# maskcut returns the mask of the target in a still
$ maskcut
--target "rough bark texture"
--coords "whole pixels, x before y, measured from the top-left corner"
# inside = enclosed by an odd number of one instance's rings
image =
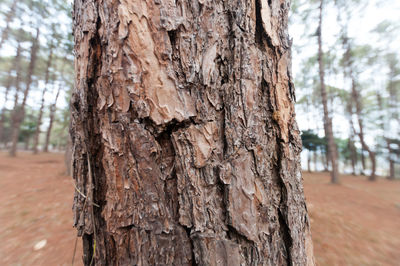
[[[287,19],[290,1],[223,1],[119,0],[88,1],[74,0],[74,22],[76,83],[71,102],[72,111],[73,173],[77,189],[74,200],[75,225],[83,239],[85,264],[114,265],[313,265],[313,259],[308,217],[304,199],[300,163],[301,138],[295,122],[294,103],[294,89],[290,72],[290,41],[287,34]]]
[[[45,95],[47,91],[47,87],[49,82],[50,69],[52,64],[53,54],[53,48],[54,48],[53,44],[50,44],[49,51],[49,55],[46,66],[45,79],[45,84],[44,88],[42,92],[41,105],[39,112],[36,128],[34,138],[33,148],[33,152],[34,154],[38,154],[38,147],[40,131],[40,127],[42,122],[43,111],[45,103]]]
[[[324,118],[324,126],[325,134],[328,143],[327,152],[329,155],[326,160],[330,160],[331,168],[331,183],[338,183],[339,181],[338,165],[337,160],[337,148],[334,139],[332,127],[332,120],[329,114],[328,105],[327,95],[325,83],[325,74],[323,61],[322,38],[322,18],[323,4],[323,0],[320,1],[319,16],[319,25],[317,34],[318,38],[318,54],[319,70],[321,93],[321,97],[323,106]],[[326,163],[329,165],[329,162]]]
[[[45,142],[43,150],[44,152],[48,152],[48,149],[50,141],[51,133],[55,116],[55,114],[57,107],[57,101],[61,90],[61,86],[59,86],[57,91],[54,103],[50,106],[50,114],[49,119],[50,117],[49,124],[49,125],[47,129],[46,134]]]
[[[27,76],[26,87],[24,91],[23,97],[21,105],[18,105],[18,101],[16,102],[15,109],[13,112],[12,131],[12,144],[9,152],[10,156],[16,156],[16,153],[21,123],[23,122],[25,115],[25,108],[28,95],[32,84],[32,80],[35,68],[37,58],[37,54],[39,47],[39,36],[40,32],[38,27],[36,30],[36,37],[32,40],[32,44],[30,52],[30,59]]]

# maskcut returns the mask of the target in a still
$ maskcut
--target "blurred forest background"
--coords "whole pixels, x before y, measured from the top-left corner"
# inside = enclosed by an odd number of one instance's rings
[[[1,0],[0,5],[1,14],[0,23],[1,27],[0,46],[0,83],[1,91],[0,106],[1,110],[0,125],[0,148],[8,149],[11,156],[15,156],[18,149],[30,150],[34,152],[65,149],[68,143],[69,110],[68,106],[70,92],[73,85],[73,44],[71,14],[71,1],[57,0]]]
[[[400,48],[399,21],[400,3],[396,1],[372,0],[368,1],[356,0],[293,0],[290,28],[290,34],[293,38],[293,71],[295,76],[297,101],[296,108],[299,127],[302,131],[303,149],[303,168],[315,171],[330,170],[334,172],[368,175],[370,180],[375,180],[378,175],[392,179],[399,177],[400,149],[400,126],[399,122],[400,78],[399,54]],[[332,173],[332,182],[338,182],[337,173]],[[338,169],[332,168],[332,158],[334,163]]]

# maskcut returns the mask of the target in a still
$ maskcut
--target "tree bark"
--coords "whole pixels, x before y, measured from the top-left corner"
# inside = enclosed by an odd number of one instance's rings
[[[319,24],[317,32],[318,40],[318,54],[319,72],[321,91],[321,97],[323,106],[324,118],[324,125],[325,135],[327,139],[328,144],[328,148],[327,153],[329,153],[328,159],[330,159],[331,167],[331,183],[339,183],[339,177],[337,159],[337,148],[334,139],[332,127],[332,122],[331,118],[329,114],[326,89],[325,82],[324,77],[325,79],[325,73],[323,60],[322,39],[322,20],[323,4],[323,0],[320,0],[319,15]]]
[[[367,151],[369,155],[369,157],[371,161],[371,174],[368,179],[371,181],[375,181],[376,179],[376,174],[375,176],[376,168],[376,161],[375,154],[370,148],[365,141],[364,128],[362,116],[362,113],[361,98],[358,91],[356,87],[356,83],[354,79],[354,77],[352,77],[352,98],[354,103],[355,103],[357,119],[359,130],[358,135],[363,149]]]
[[[48,129],[47,127],[45,142],[43,150],[44,152],[48,152],[48,148],[50,141],[51,133],[54,121],[55,115],[55,113],[57,109],[57,102],[61,89],[61,85],[59,85],[55,99],[54,103],[51,105],[50,110],[50,119]]]
[[[6,25],[2,32],[0,42],[0,48],[1,50],[2,46],[7,39],[8,39],[8,35],[10,28],[10,24],[14,18],[15,17],[16,9],[18,1],[16,0],[14,0],[6,16]]]
[[[43,112],[45,101],[45,96],[47,89],[47,87],[49,82],[49,78],[50,68],[52,63],[53,53],[53,45],[51,42],[49,50],[49,56],[47,61],[45,77],[45,85],[42,94],[41,102],[41,106],[39,112],[37,123],[36,131],[35,131],[33,147],[33,152],[34,154],[38,154],[38,145],[40,132],[40,128],[42,121]]]
[[[74,200],[75,225],[83,239],[84,265],[188,265],[313,265],[312,245],[302,183],[300,162],[301,140],[294,113],[294,89],[290,70],[291,54],[287,28],[289,1],[170,1],[166,0],[152,1],[135,0],[127,1],[113,1],[75,0],[74,10],[75,62],[76,83],[71,102],[72,115],[71,134],[73,145],[73,174],[77,188]]]
[[[67,144],[65,148],[64,160],[66,168],[66,175],[71,176],[72,174],[72,143],[71,138],[68,134],[68,139]]]
[[[13,111],[12,132],[11,134],[12,138],[12,145],[9,152],[10,156],[14,157],[16,154],[17,147],[19,134],[20,130],[20,126],[23,120],[24,120],[26,103],[32,82],[33,77],[36,63],[38,48],[39,50],[39,36],[40,32],[38,27],[36,30],[36,37],[32,40],[32,44],[30,54],[30,60],[28,68],[26,87],[24,91],[23,99],[21,105],[18,105],[18,97],[16,97],[16,101],[15,110]]]

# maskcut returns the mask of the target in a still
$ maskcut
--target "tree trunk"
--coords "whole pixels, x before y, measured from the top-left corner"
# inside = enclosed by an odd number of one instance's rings
[[[53,55],[53,44],[51,43],[50,45],[49,56],[47,61],[45,77],[45,85],[42,93],[41,106],[39,112],[36,129],[34,137],[33,150],[33,154],[38,154],[38,145],[40,132],[40,128],[42,121],[43,112],[45,101],[45,93],[46,93],[49,80],[50,67],[51,67]]]
[[[16,71],[15,88],[14,100],[14,104],[13,109],[10,116],[11,122],[11,134],[12,146],[10,154],[11,156],[15,156],[16,155],[16,151],[18,139],[18,135],[16,136],[16,140],[15,142],[13,141],[15,137],[16,132],[15,131],[15,125],[22,122],[18,121],[20,120],[20,118],[19,93],[21,89],[20,85],[22,77],[21,56],[22,48],[20,43],[18,43],[16,57],[15,56]]]
[[[289,1],[177,1],[112,1],[74,0],[74,28],[76,63],[76,83],[71,102],[72,111],[73,173],[77,188],[74,199],[75,225],[83,239],[85,265],[230,265],[313,265],[313,259],[308,217],[303,192],[300,162],[301,140],[294,113],[294,91],[290,68],[290,42],[287,32]]]
[[[399,121],[398,95],[398,90],[395,84],[396,78],[398,74],[398,70],[396,70],[397,65],[398,61],[396,60],[389,60],[389,68],[390,70],[388,75],[389,83],[387,89],[389,93],[388,108],[389,121],[392,120]],[[388,151],[389,170],[389,174],[388,179],[393,181],[396,177],[395,168],[395,162],[393,158],[393,150],[391,146],[391,140],[385,137]],[[389,137],[391,134],[391,128],[389,124]]]
[[[376,168],[376,161],[375,154],[369,147],[366,143],[365,141],[364,134],[364,129],[362,115],[362,109],[360,96],[358,91],[356,87],[356,83],[354,79],[354,77],[352,77],[352,98],[356,108],[357,122],[358,122],[359,130],[358,134],[363,150],[365,150],[368,152],[371,162],[372,167],[371,168],[371,175],[369,176],[369,180],[372,181],[376,180],[376,174],[375,176]],[[363,169],[365,165],[365,162],[363,162]]]
[[[13,82],[13,78],[11,74],[12,70],[15,69],[15,65],[16,59],[14,58],[13,66],[9,69],[7,80],[5,88],[6,88],[5,93],[4,99],[4,103],[3,107],[1,111],[0,124],[0,141],[4,142],[5,141],[4,134],[4,124],[6,119],[5,115],[6,109],[6,105],[8,101],[8,96]]]
[[[392,154],[393,152],[390,144],[392,143],[388,140],[390,139],[386,139],[387,147],[388,151],[389,169],[389,176],[387,178],[390,180],[394,180],[395,178],[395,167],[394,160],[392,158]]]
[[[318,171],[317,162],[317,149],[316,151],[315,149],[313,158],[314,160],[314,171],[317,172]]]
[[[311,172],[311,152],[309,149],[307,152],[307,169],[310,174]]]
[[[7,39],[8,39],[8,35],[10,28],[10,24],[14,18],[15,16],[16,11],[16,7],[18,2],[17,0],[14,0],[6,16],[5,23],[6,21],[6,25],[2,32],[0,42],[0,48],[1,50],[2,46]]]
[[[354,139],[354,135],[352,133],[351,136],[349,139],[349,148],[348,146],[350,153],[350,158],[352,169],[352,175],[356,175],[357,156],[357,154],[356,147],[355,147],[353,139]]]
[[[25,150],[29,150],[31,136],[29,134],[27,137],[26,135],[25,144]]]
[[[25,113],[25,106],[32,82],[32,80],[34,73],[36,63],[38,48],[39,50],[39,28],[37,28],[36,33],[36,37],[33,39],[30,54],[30,60],[28,68],[26,87],[24,91],[23,99],[21,104],[22,105],[18,106],[18,97],[16,103],[16,110],[14,110],[14,117],[12,125],[12,145],[9,152],[10,156],[16,156],[17,145],[20,129],[21,124],[24,119]]]
[[[61,89],[61,85],[59,85],[55,99],[54,103],[51,105],[50,110],[50,118],[49,125],[47,129],[45,143],[43,150],[44,152],[48,152],[48,148],[50,141],[51,133],[55,115],[56,110],[57,102]]]
[[[323,0],[320,0],[319,17],[319,26],[317,31],[318,39],[318,55],[319,71],[321,91],[321,95],[323,107],[324,117],[324,123],[325,135],[327,139],[328,145],[328,150],[331,167],[331,183],[339,183],[339,179],[337,159],[337,150],[336,145],[334,141],[332,126],[332,122],[331,118],[329,114],[326,88],[324,78],[325,74],[323,61],[322,38],[322,18],[323,4]]]

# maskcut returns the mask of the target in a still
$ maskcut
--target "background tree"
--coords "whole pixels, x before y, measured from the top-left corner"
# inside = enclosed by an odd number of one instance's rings
[[[361,25],[355,20],[361,20],[365,10],[370,10],[389,3],[356,0],[350,1],[335,0],[335,1],[324,0],[323,4],[330,12],[319,12],[321,1],[299,0],[295,2],[294,14],[291,19],[293,31],[295,35],[295,62],[296,82],[299,89],[299,99],[298,106],[300,121],[300,128],[304,130],[313,129],[316,134],[323,134],[318,128],[324,128],[317,122],[323,113],[317,111],[323,109],[322,97],[317,97],[318,87],[318,62],[322,62],[324,67],[324,79],[326,86],[327,110],[333,122],[336,139],[343,145],[346,138],[349,151],[341,150],[340,165],[340,171],[347,172],[369,174],[372,180],[378,175],[390,174],[389,148],[384,139],[390,134],[394,139],[399,137],[399,129],[398,122],[394,119],[390,119],[389,93],[387,89],[390,78],[390,66],[385,60],[387,54],[395,54],[399,47],[394,44],[399,43],[397,22],[385,20],[370,28],[372,32],[362,33],[354,25]],[[314,42],[320,33],[308,25],[317,25],[320,21],[320,14],[330,29],[323,32],[324,38],[318,43]],[[321,47],[325,52],[320,61],[316,60],[315,52]],[[379,92],[383,104],[380,106],[377,96]],[[388,161],[387,167],[379,163],[383,160]],[[359,37],[368,36],[367,40]],[[326,164],[324,160],[320,160],[322,164]],[[361,162],[362,168],[357,164]]]
[[[331,170],[331,183],[339,183],[339,175],[337,161],[337,148],[334,139],[332,127],[332,122],[329,110],[328,109],[328,99],[325,82],[325,72],[323,58],[324,54],[322,48],[322,25],[324,1],[320,0],[320,4],[319,24],[317,31],[318,43],[318,56],[319,72],[320,82],[321,96],[323,108],[324,116],[324,127],[325,133],[327,140],[328,146],[327,153],[328,153],[332,169]]]

